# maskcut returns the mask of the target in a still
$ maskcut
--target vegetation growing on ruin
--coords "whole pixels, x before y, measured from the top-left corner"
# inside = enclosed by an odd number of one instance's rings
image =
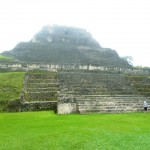
[[[22,72],[8,72],[6,73],[0,73],[0,100],[14,100],[19,98],[21,93],[21,91],[23,87],[24,75],[26,73]]]
[[[150,149],[150,141],[149,143],[150,135],[150,117],[149,113],[140,113],[118,114],[107,114],[71,115],[57,115],[50,112],[28,112],[24,113],[0,113],[0,123],[1,127],[0,134],[0,146],[2,150],[27,150],[42,150],[40,149],[49,150],[97,150],[121,150],[119,149],[126,150],[132,149],[135,150],[146,150]]]
[[[10,51],[6,51],[2,53],[3,55],[12,57],[22,62],[31,63],[44,63],[65,65],[68,64],[72,64],[76,65],[81,64],[86,65],[88,64],[105,66],[126,67],[131,67],[131,65],[125,60],[119,57],[119,56],[116,51],[109,48],[102,48],[99,44],[92,36],[90,33],[83,29],[75,28],[74,27],[58,26],[57,25],[52,27],[51,26],[47,26],[43,27],[41,31],[40,31],[36,34],[34,36],[29,42],[23,42],[19,43]]]
[[[12,58],[1,55],[0,56],[0,63],[7,63],[14,62],[14,58],[13,60]]]

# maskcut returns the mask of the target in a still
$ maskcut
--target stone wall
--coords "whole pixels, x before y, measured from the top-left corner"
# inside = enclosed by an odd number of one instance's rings
[[[100,66],[90,65],[81,65],[83,64],[75,65],[65,65],[49,64],[11,64],[13,65],[9,64],[10,65],[6,64],[0,64],[0,68],[3,68],[7,69],[7,68],[11,70],[20,70],[29,71],[37,69],[40,70],[44,70],[56,72],[60,70],[95,70],[111,72],[117,72],[125,74],[131,74],[146,75],[150,73],[150,68],[138,68],[132,67],[126,68],[128,67],[123,68],[117,67]]]
[[[103,113],[134,112],[143,111],[143,103],[146,98],[150,105],[150,89],[149,91],[150,85],[149,74],[143,76],[142,74],[132,74],[128,73],[122,74],[121,72],[105,71],[95,71],[91,70],[85,71],[77,71],[63,71],[59,72],[59,78],[60,90],[57,109],[59,114],[74,113]],[[142,89],[145,88],[145,90]]]
[[[0,101],[0,112],[6,112],[4,111],[9,112],[20,112],[21,108],[21,103],[19,99],[17,100],[9,100],[5,101],[7,100],[3,101]]]
[[[57,113],[60,114],[65,114],[78,113],[77,106],[77,104],[75,103],[71,103],[67,102],[69,103],[65,103],[61,102],[63,103],[59,102],[57,106]]]
[[[52,102],[54,101],[48,102],[26,102],[24,103],[19,100],[14,100],[12,101],[0,101],[0,112],[19,112],[34,111],[50,110],[51,110],[55,112],[57,112],[57,103],[56,101]]]
[[[57,102],[56,101],[52,101],[50,102],[29,102],[23,103],[22,102],[20,111],[24,112],[25,111],[36,111],[49,110],[53,110],[56,114],[57,110]]]
[[[76,113],[95,113],[120,112],[143,111],[143,102],[146,98],[150,105],[150,74],[149,70],[143,70],[143,72],[139,70],[132,70],[131,68],[125,69],[102,67],[97,70],[93,67],[89,65],[87,70],[84,65],[83,69],[75,69],[57,70],[57,72],[47,71],[38,70],[39,72],[32,71],[27,73],[25,77],[24,86],[20,100],[10,101],[0,101],[0,111],[30,111],[49,110],[53,110],[59,114]]]

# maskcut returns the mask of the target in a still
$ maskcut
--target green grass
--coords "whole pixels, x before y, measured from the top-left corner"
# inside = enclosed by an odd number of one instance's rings
[[[0,60],[5,59],[11,59],[11,58],[1,55],[0,56]]]
[[[139,113],[117,114],[103,114],[81,115],[57,115],[50,112],[28,112],[24,113],[0,113],[0,149],[3,150],[150,150],[150,113]]]
[[[0,73],[0,100],[13,100],[19,98],[20,96],[21,91],[23,87],[24,74],[26,73],[22,72],[8,72],[6,73]]]
[[[1,55],[0,56],[0,62],[2,63],[9,62],[7,63],[11,62],[13,62],[16,61],[12,58]]]

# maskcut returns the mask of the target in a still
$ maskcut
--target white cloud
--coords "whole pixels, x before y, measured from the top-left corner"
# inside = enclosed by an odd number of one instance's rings
[[[35,33],[39,31],[44,25],[51,24],[56,24],[72,26],[84,28],[91,32],[94,38],[104,47],[109,47],[113,49],[117,50],[120,56],[124,56],[128,55],[133,57],[135,65],[144,65],[150,66],[148,57],[149,53],[149,49],[150,23],[150,4],[149,0],[75,0],[35,0],[5,0],[0,2],[0,37],[1,41],[0,46],[0,51],[9,50],[13,48],[18,42],[23,41],[27,41],[31,39]]]

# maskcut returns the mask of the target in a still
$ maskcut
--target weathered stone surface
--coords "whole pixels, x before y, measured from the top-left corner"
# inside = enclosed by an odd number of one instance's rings
[[[130,95],[120,96],[122,95],[116,96],[112,96],[108,95],[104,96],[98,95],[100,96],[94,96],[94,99],[93,96],[88,96],[86,95],[84,96],[77,97],[77,104],[79,111],[79,113],[83,114],[84,113],[112,113],[129,112],[136,112],[143,111],[143,103],[146,97],[133,95],[132,96]],[[149,104],[150,104],[150,97],[147,97],[146,99]]]
[[[56,72],[49,72],[45,71],[45,72],[40,71],[38,72],[28,72],[26,75],[24,84],[24,97],[25,101],[29,102],[38,101],[57,101],[58,93],[57,93],[59,90],[59,86],[57,74]]]
[[[0,102],[0,112],[6,112],[4,111],[9,112],[19,112],[21,107],[21,103],[19,99],[17,100],[9,100],[5,101],[7,100],[1,101]]]
[[[150,78],[149,80],[150,73],[142,71],[135,72],[135,70],[131,71],[132,70],[126,70],[118,72],[118,70],[76,70],[70,70],[58,70],[58,72],[49,72],[45,71],[37,72],[31,72],[27,73],[25,79],[23,92],[20,99],[21,100],[0,102],[0,111],[28,111],[49,110],[53,110],[59,114],[76,113],[109,113],[130,112],[134,112],[143,111],[143,103],[145,99],[150,105]]]
[[[77,110],[77,106],[76,105],[78,104],[74,103],[68,103],[70,102],[66,103],[61,103],[59,102],[57,106],[57,113],[60,114],[66,114],[77,113],[78,111]]]
[[[57,112],[57,103],[56,101],[40,102],[23,102],[19,100],[14,100],[12,101],[0,101],[0,112],[19,112],[34,111],[50,110],[51,110],[55,112]]]
[[[70,102],[76,103],[76,113],[109,113],[130,112],[134,112],[143,111],[143,103],[146,98],[148,103],[150,103],[150,89],[149,91],[150,83],[149,76],[147,73],[143,74],[137,73],[130,71],[130,73],[123,72],[103,71],[72,71],[66,72],[61,71],[59,74],[60,92],[58,106],[60,101],[60,109],[58,109],[58,114],[65,113],[71,113],[71,107],[69,110]],[[141,86],[136,87],[137,84]],[[66,103],[67,101],[69,104],[68,106]],[[145,90],[142,90],[144,86]],[[72,96],[72,101],[70,100]],[[64,105],[62,104],[64,101]],[[64,108],[64,113],[63,111]]]
[[[55,101],[49,101],[51,102],[47,101],[49,102],[30,102],[22,103],[21,106],[20,111],[35,111],[50,110],[54,110],[52,111],[57,112],[57,102]]]

